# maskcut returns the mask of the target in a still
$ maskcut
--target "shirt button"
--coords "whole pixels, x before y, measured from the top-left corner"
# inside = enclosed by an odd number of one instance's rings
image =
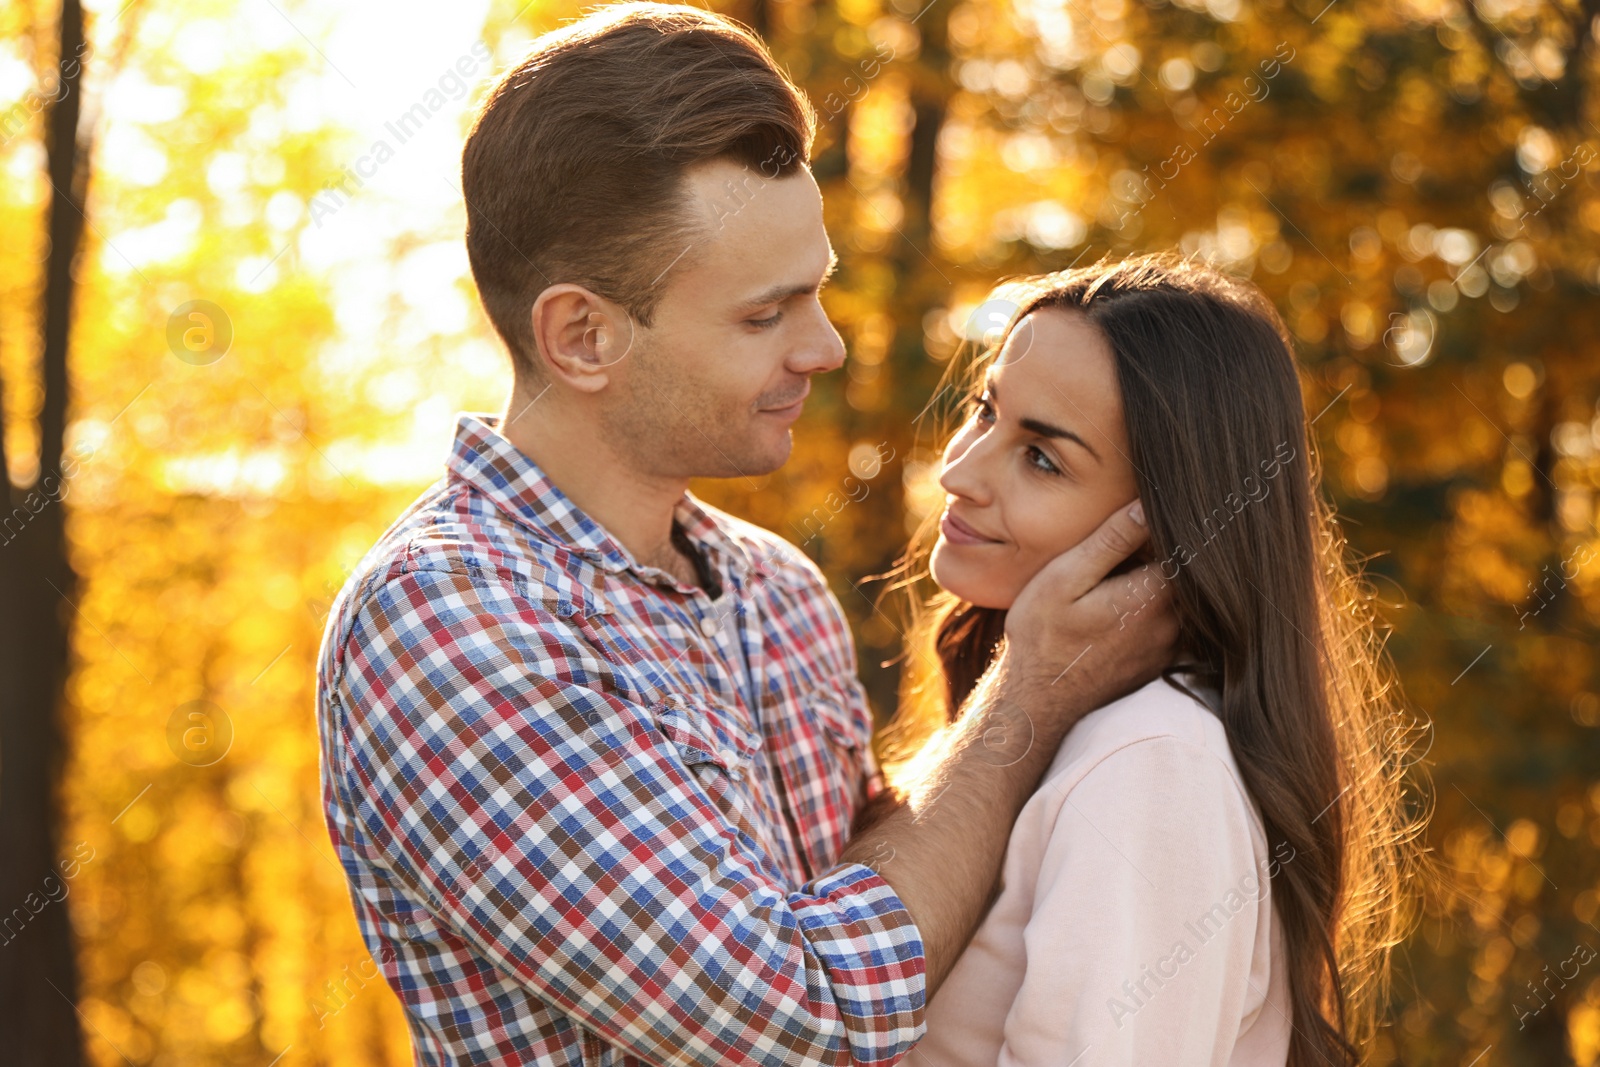
[[[700,623],[700,628],[703,634],[707,637],[712,637],[718,632],[719,624],[716,618],[712,616],[705,616]]]
[[[720,756],[728,768],[735,768],[739,765],[736,753],[732,749],[725,748],[720,751]]]

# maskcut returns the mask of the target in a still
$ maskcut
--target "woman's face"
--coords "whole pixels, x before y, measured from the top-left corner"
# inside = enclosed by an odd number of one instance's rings
[[[1025,584],[1051,559],[1082,541],[1116,510],[1138,496],[1112,353],[1106,340],[1081,312],[1050,308],[1031,312],[1016,324],[989,369],[982,395],[970,405],[969,416],[945,451],[940,483],[947,495],[939,538],[931,556],[932,575],[942,588],[977,606],[1008,609]]]

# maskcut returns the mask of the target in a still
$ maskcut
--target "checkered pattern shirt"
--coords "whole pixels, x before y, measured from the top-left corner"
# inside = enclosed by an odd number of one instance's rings
[[[845,618],[816,566],[787,541],[685,495],[675,509],[675,538],[699,551],[702,589],[638,561],[497,432],[493,417],[462,415],[445,477],[418,500],[364,558],[334,604],[319,661],[318,708],[324,812],[366,943],[406,1008],[418,1064],[894,1064],[923,1033],[925,963],[919,932],[891,887],[868,866],[837,862],[853,816],[876,772],[868,746],[871,723]]]

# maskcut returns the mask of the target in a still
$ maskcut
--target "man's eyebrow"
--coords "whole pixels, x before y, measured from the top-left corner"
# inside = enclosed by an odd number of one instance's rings
[[[734,310],[735,315],[741,315],[787,299],[794,296],[807,295],[821,288],[834,274],[837,269],[839,262],[836,252],[830,248],[829,262],[820,283],[816,286],[784,284],[774,286],[737,305]]]
[[[1098,462],[1102,462],[1100,455],[1091,445],[1075,432],[1034,418],[1022,418],[1018,424],[1026,431],[1043,437],[1070,440],[1085,449]],[[986,375],[983,384],[992,399],[998,400],[998,393],[992,377]]]

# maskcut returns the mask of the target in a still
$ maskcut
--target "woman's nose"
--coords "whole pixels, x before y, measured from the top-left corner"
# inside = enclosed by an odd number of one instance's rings
[[[990,494],[983,468],[986,451],[981,437],[974,438],[965,433],[952,441],[944,456],[938,483],[947,493],[967,499],[978,505],[988,504]]]

